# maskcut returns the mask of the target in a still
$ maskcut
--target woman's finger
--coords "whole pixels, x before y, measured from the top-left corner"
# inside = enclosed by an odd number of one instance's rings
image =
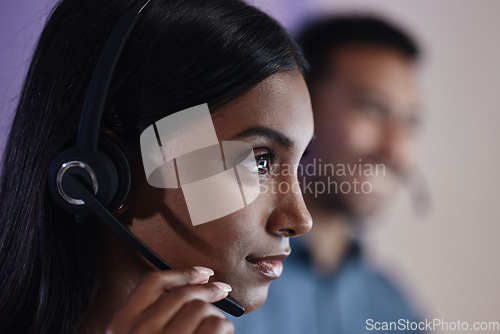
[[[223,319],[225,319],[225,315],[214,306],[203,301],[196,299],[185,304],[177,314],[170,321],[165,328],[165,333],[177,333],[182,334],[187,333],[192,334],[198,328],[205,318],[213,316]]]
[[[201,284],[206,282],[213,273],[212,269],[201,267],[193,267],[193,268],[182,270],[152,271],[145,275],[143,279],[131,293],[125,305],[122,309],[125,312],[130,314],[138,314],[155,302],[162,293],[175,287],[193,284]]]
[[[168,290],[179,286],[183,286],[195,284],[202,284],[208,282],[210,276],[213,275],[213,270],[203,267],[195,267],[190,269],[182,270],[155,271],[147,274],[131,293],[124,305],[114,316],[108,328],[111,333],[121,333],[120,329],[129,327],[136,319],[139,315],[154,303]]]
[[[231,289],[230,285],[220,282],[214,282],[201,285],[179,287],[172,289],[163,295],[152,305],[138,317],[136,322],[133,327],[140,333],[156,333],[162,331],[174,319],[184,306],[194,300],[198,300],[212,307],[210,304],[226,297]],[[177,321],[192,321],[190,317],[186,317],[182,314]],[[201,312],[208,310],[198,310]]]
[[[208,317],[204,319],[204,320],[198,328],[193,334],[234,334],[234,326],[229,320],[216,317],[212,316],[213,317]]]

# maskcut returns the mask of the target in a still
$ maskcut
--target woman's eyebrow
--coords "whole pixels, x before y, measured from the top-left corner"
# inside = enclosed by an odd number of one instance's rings
[[[282,133],[272,129],[265,127],[259,126],[255,126],[246,129],[236,135],[236,138],[246,137],[253,136],[261,136],[266,137],[276,142],[282,146],[288,149],[292,148],[295,142],[290,138]]]

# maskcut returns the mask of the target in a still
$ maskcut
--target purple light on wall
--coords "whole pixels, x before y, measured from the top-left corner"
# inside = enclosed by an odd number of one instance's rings
[[[314,4],[309,1],[305,0],[247,0],[247,3],[257,7],[271,16],[275,19],[289,32],[293,34],[312,16],[316,7]]]
[[[14,113],[24,78],[28,68],[33,50],[48,14],[55,0],[5,0],[0,3],[0,154],[4,153],[3,152],[7,136]]]

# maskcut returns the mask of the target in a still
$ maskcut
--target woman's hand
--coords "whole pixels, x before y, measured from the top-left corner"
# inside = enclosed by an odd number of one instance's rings
[[[231,322],[225,318],[224,314],[211,304],[226,297],[231,290],[230,286],[221,282],[207,283],[213,272],[210,268],[194,267],[192,269],[182,270],[155,271],[147,274],[143,280],[133,291],[124,305],[114,316],[106,330],[106,334],[154,334],[158,333],[185,334],[230,334],[234,332],[234,328]]]

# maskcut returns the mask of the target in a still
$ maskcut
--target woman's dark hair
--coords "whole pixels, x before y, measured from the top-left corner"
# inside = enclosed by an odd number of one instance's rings
[[[77,333],[77,325],[95,296],[99,274],[100,240],[96,221],[89,220],[82,224],[56,206],[47,189],[47,172],[52,159],[62,150],[74,144],[85,94],[93,70],[107,37],[124,10],[134,4],[132,0],[64,0],[59,2],[51,14],[40,37],[21,94],[3,157],[0,189],[0,333]],[[231,0],[153,0],[146,8],[128,40],[119,62],[107,99],[102,125],[112,130],[131,151],[140,150],[139,136],[146,127],[169,114],[202,103],[208,103],[212,111],[241,95],[274,73],[303,68],[304,64],[299,51],[280,26],[267,15],[241,1]]]

